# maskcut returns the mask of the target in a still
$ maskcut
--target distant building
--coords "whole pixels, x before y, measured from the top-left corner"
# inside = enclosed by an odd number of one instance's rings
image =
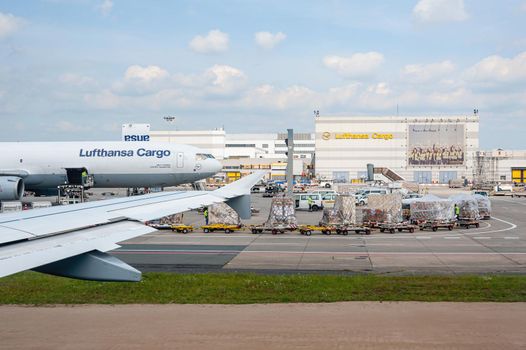
[[[447,183],[451,180],[464,178],[472,180],[475,154],[479,149],[479,115],[459,115],[457,116],[421,116],[413,117],[391,116],[355,116],[351,117],[319,116],[315,120],[316,149],[315,172],[318,177],[332,179],[337,182],[349,182],[355,179],[365,178],[367,174],[367,164],[372,163],[378,172],[375,176],[380,179],[384,177],[424,183]]]

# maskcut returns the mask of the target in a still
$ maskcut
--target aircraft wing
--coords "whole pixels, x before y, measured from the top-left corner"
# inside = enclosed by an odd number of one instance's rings
[[[147,221],[224,201],[235,209],[242,218],[250,218],[250,188],[264,176],[265,172],[256,172],[226,186],[213,191],[198,191],[164,192],[63,206],[58,206],[7,214],[0,214],[0,277],[30,269],[51,274],[83,279],[110,281],[139,281],[142,273],[105,252],[119,247],[116,243],[157,230],[145,225]]]

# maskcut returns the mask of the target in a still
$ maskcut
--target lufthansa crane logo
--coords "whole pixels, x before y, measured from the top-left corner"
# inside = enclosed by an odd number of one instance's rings
[[[329,140],[331,135],[330,132],[323,132],[322,135],[322,139],[325,140]]]

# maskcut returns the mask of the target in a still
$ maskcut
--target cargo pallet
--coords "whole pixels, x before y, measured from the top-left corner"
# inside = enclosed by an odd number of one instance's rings
[[[201,226],[201,229],[203,229],[203,232],[206,233],[218,231],[222,231],[228,234],[229,233],[240,230],[243,228],[239,225],[218,224],[212,224],[208,225]]]
[[[388,232],[392,234],[396,231],[400,232],[405,231],[409,231],[407,232],[412,233],[419,227],[416,225],[405,223],[383,223],[379,225],[380,232]]]
[[[443,222],[431,221],[427,221],[419,224],[419,229],[422,231],[426,229],[430,229],[435,232],[440,228],[445,228],[451,231],[454,227],[456,223],[454,222]]]
[[[467,229],[471,228],[470,227],[470,226],[474,226],[475,228],[479,228],[480,225],[478,220],[470,218],[459,218],[457,222],[457,224],[459,227],[463,227]]]
[[[171,225],[170,230],[171,228],[172,232],[184,233],[185,234],[189,232],[193,232],[194,229],[193,226],[180,224],[175,224],[177,225]]]
[[[279,233],[282,234],[286,232],[284,231],[288,231],[291,232],[296,230],[298,228],[295,226],[270,226],[258,225],[254,225],[249,227],[253,235],[254,234],[266,232],[269,232],[275,235]]]

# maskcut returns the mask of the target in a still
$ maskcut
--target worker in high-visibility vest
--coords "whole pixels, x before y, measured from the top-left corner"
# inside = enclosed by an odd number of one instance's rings
[[[209,221],[209,216],[208,207],[205,207],[203,214],[205,219],[205,224],[208,225]]]
[[[458,221],[460,214],[460,208],[456,203],[455,206],[455,215]]]
[[[310,195],[307,199],[309,210],[310,211],[312,211],[313,202],[314,202],[311,196]]]
[[[82,174],[81,172],[82,185],[86,185],[87,181],[88,174],[86,170],[87,169],[83,169]]]

